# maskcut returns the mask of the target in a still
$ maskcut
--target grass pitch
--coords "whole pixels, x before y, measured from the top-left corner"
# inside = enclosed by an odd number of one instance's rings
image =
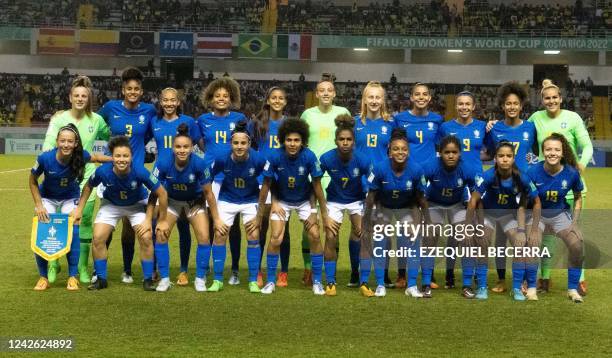
[[[408,298],[399,290],[389,290],[386,298],[362,298],[356,289],[345,288],[349,271],[345,224],[338,268],[339,291],[337,297],[316,297],[300,283],[301,270],[300,227],[293,221],[289,286],[270,296],[247,293],[245,249],[241,261],[242,284],[237,287],[226,285],[221,293],[196,293],[192,287],[174,287],[167,293],[143,292],[139,284],[122,285],[119,280],[122,267],[120,245],[116,242],[111,245],[109,261],[109,289],[98,292],[65,291],[66,263],[62,258],[63,271],[51,290],[40,293],[32,290],[37,278],[36,265],[28,245],[33,205],[27,186],[28,167],[35,161],[32,156],[0,156],[0,337],[74,337],[76,354],[86,356],[169,356],[200,355],[299,356],[321,354],[329,355],[428,356],[502,355],[507,356],[570,356],[574,355],[607,356],[612,355],[612,324],[610,270],[588,270],[587,275],[590,291],[583,305],[573,304],[565,298],[566,270],[554,270],[552,293],[540,295],[539,302],[513,302],[508,295],[491,294],[488,301],[463,300],[459,290],[435,290],[433,300],[416,300]],[[586,175],[589,187],[588,208],[612,208],[611,169],[589,169]],[[176,229],[171,242],[171,277],[178,275],[178,243]],[[193,280],[195,252],[192,250],[189,279]],[[134,267],[136,281],[141,280],[137,257]],[[490,270],[489,285],[495,281],[494,270]],[[436,276],[441,280],[444,276],[439,270]]]

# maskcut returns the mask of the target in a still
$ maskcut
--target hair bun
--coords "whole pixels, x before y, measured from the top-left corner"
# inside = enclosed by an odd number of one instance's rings
[[[181,123],[177,128],[177,135],[182,136],[189,136],[189,126],[185,123]]]
[[[341,114],[336,117],[334,121],[337,128],[343,129],[347,129],[351,130],[355,127],[355,122],[354,118],[347,114]]]
[[[542,82],[542,87],[544,88],[552,86],[556,86],[555,85],[552,80],[548,79],[544,79]]]

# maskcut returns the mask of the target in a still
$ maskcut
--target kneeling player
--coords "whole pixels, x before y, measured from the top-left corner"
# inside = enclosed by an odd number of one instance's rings
[[[196,254],[196,276],[194,284],[196,291],[201,292],[206,291],[206,274],[209,268],[210,253],[211,249],[208,229],[209,225],[205,202],[208,202],[216,228],[223,234],[227,232],[227,226],[220,221],[215,200],[211,186],[212,178],[210,169],[205,160],[193,152],[193,141],[189,134],[189,128],[187,124],[180,124],[173,140],[173,155],[162,162],[158,162],[153,172],[163,185],[168,194],[168,211],[167,220],[170,234],[179,217],[184,214],[194,230],[198,243]],[[161,279],[157,286],[156,291],[167,291],[170,286],[169,271],[169,254],[168,241],[169,235],[156,236],[154,248]]]
[[[276,268],[278,263],[280,247],[284,235],[285,225],[289,218],[292,210],[296,210],[308,236],[312,261],[313,284],[312,288],[315,295],[325,295],[322,283],[323,250],[320,240],[316,206],[311,195],[313,190],[320,205],[323,222],[330,223],[328,216],[321,184],[322,173],[317,159],[314,153],[307,147],[309,136],[308,124],[304,120],[288,119],[281,124],[278,135],[282,147],[274,151],[268,160],[264,174],[265,179],[262,188],[261,197],[265,198],[272,183],[271,234],[271,238],[267,251],[267,283],[261,291],[265,294],[274,293],[276,280]],[[309,174],[314,182],[309,181]]]
[[[107,287],[107,251],[106,242],[119,220],[126,217],[137,235],[140,246],[140,253],[144,279],[143,284],[144,291],[154,291],[152,276],[153,272],[153,255],[151,222],[155,205],[155,200],[159,199],[159,217],[156,230],[161,235],[167,235],[168,226],[166,221],[167,203],[167,194],[156,178],[147,171],[144,166],[132,163],[132,153],[128,138],[124,136],[113,137],[109,142],[109,150],[112,155],[113,163],[108,163],[98,167],[83,189],[75,215],[75,222],[79,221],[82,215],[82,211],[91,192],[98,184],[103,184],[105,188],[101,205],[95,220],[93,244],[94,265],[98,278],[89,288],[93,290],[103,289]],[[147,192],[144,186],[152,192],[147,203]]]

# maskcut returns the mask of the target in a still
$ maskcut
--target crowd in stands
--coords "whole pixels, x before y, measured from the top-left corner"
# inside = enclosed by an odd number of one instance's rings
[[[609,2],[598,8],[591,6],[592,2],[578,0],[572,5],[563,6],[558,3],[544,4],[533,4],[525,0],[518,0],[511,4],[491,3],[481,0],[465,0],[462,9],[443,0],[407,2],[396,0],[386,3],[359,1],[350,6],[336,6],[333,1],[293,0],[285,2],[278,1],[277,32],[306,33],[396,34],[442,36],[456,35],[479,36],[502,32],[536,34],[547,31],[554,35],[569,36],[587,35],[590,30],[609,30],[612,26],[612,11]],[[24,1],[0,0],[0,7],[4,10],[0,15],[0,24],[12,24],[38,26],[49,24],[61,24],[68,25],[77,23],[81,27],[89,25],[104,28],[126,28],[168,30],[182,30],[260,31],[268,0],[124,0],[120,1],[102,0],[74,0]],[[81,4],[93,4],[93,14],[91,24],[87,24],[78,17],[77,10]]]
[[[66,69],[61,75],[30,75],[0,74],[0,124],[10,125],[15,123],[19,104],[23,101],[33,109],[32,123],[46,123],[56,111],[70,107],[68,93],[73,77]],[[259,111],[267,89],[273,86],[280,86],[286,90],[288,99],[287,113],[288,117],[297,117],[304,111],[307,92],[315,88],[316,83],[304,81],[302,76],[295,81],[267,81],[239,80],[242,99],[242,111],[250,118]],[[431,110],[442,114],[453,113],[453,109],[447,107],[445,96],[467,90],[474,94],[476,101],[475,117],[484,120],[499,118],[500,112],[497,106],[497,86],[487,85],[470,85],[430,84],[432,97]],[[568,80],[563,89],[563,107],[578,112],[588,126],[593,120],[592,79],[584,80]],[[202,70],[199,77],[185,82],[181,85],[182,107],[183,113],[196,117],[202,113],[199,98],[201,91],[215,77],[211,71],[206,76]],[[121,79],[117,76],[91,77],[94,88],[94,110],[100,107],[110,99],[121,98]],[[390,111],[394,114],[405,110],[410,107],[410,96],[411,84],[397,82],[397,78],[393,75],[390,81],[384,84],[387,92],[387,103]],[[336,83],[336,104],[347,108],[354,114],[359,114],[362,92],[365,84],[354,81]],[[158,78],[149,78],[144,82],[145,91],[142,101],[157,104],[159,91],[169,85],[168,81]],[[539,89],[525,83],[529,91],[529,102],[524,104],[522,116],[526,118],[539,108]]]

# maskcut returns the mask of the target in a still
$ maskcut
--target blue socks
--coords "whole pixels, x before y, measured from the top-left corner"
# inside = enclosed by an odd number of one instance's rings
[[[538,267],[538,263],[536,262],[534,263],[527,263],[526,266],[526,276],[528,287],[529,288],[534,288],[536,287],[537,279]]]
[[[582,268],[578,267],[580,268],[568,268],[568,289],[577,289],[579,284]]]
[[[276,272],[279,259],[279,254],[272,254],[268,253],[267,256],[267,282],[271,282],[276,283]]]
[[[434,257],[425,257],[421,259],[422,281],[422,286],[427,286],[431,285],[431,281],[434,269],[435,259]]]
[[[196,254],[196,277],[200,278],[204,278],[209,270],[209,263],[211,251],[211,245],[206,245],[198,244]]]
[[[333,261],[325,261],[324,263],[327,282],[329,284],[335,284],[336,282],[336,265],[337,265],[336,261],[331,260]]]
[[[169,278],[169,265],[170,261],[169,252],[169,246],[167,242],[163,244],[155,241],[154,247],[154,251],[157,262],[157,265],[159,272],[161,278]]]
[[[94,260],[94,268],[98,277],[99,278],[103,279],[107,279],[107,259],[98,259]]]
[[[223,281],[223,273],[226,257],[226,245],[213,245],[212,248],[213,266],[214,276],[214,280]]]
[[[249,275],[249,282],[257,282],[257,277],[259,270],[259,263],[261,252],[260,243],[259,245],[259,240],[249,240],[247,244],[247,259]]]
[[[188,267],[189,262],[191,247],[191,235],[190,230],[189,221],[184,219],[179,219],[176,224],[178,230],[179,236],[180,265],[180,272],[188,272]]]
[[[471,287],[472,285],[472,280],[474,275],[475,265],[475,259],[470,257],[463,257],[465,258],[461,258],[462,264],[462,270],[463,286],[466,287]]]
[[[69,276],[76,276],[78,272],[78,265],[80,253],[80,248],[79,225],[73,225],[73,231],[71,245],[70,250],[66,255],[68,263]]]
[[[152,279],[154,264],[153,260],[141,260],[141,264],[143,273],[143,276],[145,280]]]
[[[315,254],[311,253],[312,270],[313,278],[313,282],[316,283],[320,283],[322,282],[323,260],[323,255],[322,253],[318,254]]]
[[[371,259],[367,258],[364,258],[360,259],[360,284],[366,283],[367,284],[369,280],[369,276],[371,271]],[[384,272],[383,270],[383,274],[384,276]]]
[[[413,241],[402,237],[402,242],[406,244],[411,253],[415,257],[409,257],[405,259],[407,262],[407,287],[417,286],[417,282],[420,265],[420,238]],[[400,238],[398,238],[398,242],[400,242]],[[400,261],[398,258],[398,265]],[[429,280],[431,281],[431,276]]]
[[[35,253],[35,257],[38,270],[40,276],[43,277],[47,278],[48,274],[48,264],[47,260],[43,259],[43,258],[36,254]]]
[[[524,262],[512,262],[513,289],[520,289],[522,285],[523,279],[525,275],[526,267]]]
[[[476,276],[478,280],[478,288],[486,288],[487,286],[488,263],[478,263],[476,266]]]
[[[361,242],[360,241],[350,240],[349,238],[349,249],[350,259],[351,269],[353,272],[358,271],[360,262],[359,255],[361,246]]]

